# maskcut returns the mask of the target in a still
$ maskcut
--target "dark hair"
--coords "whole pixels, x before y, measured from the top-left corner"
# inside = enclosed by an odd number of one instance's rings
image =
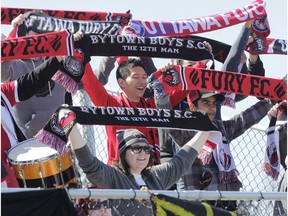
[[[146,73],[145,67],[140,59],[136,58],[129,58],[129,59],[122,62],[118,67],[116,71],[116,79],[122,78],[122,79],[126,80],[126,79],[131,73],[130,69],[136,67],[142,67],[145,71]]]

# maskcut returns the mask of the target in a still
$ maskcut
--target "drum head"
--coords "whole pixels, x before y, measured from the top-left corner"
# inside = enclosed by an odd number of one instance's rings
[[[54,149],[44,144],[39,143],[35,138],[33,138],[22,142],[15,146],[8,152],[8,156],[7,156],[10,163],[15,164],[30,164],[47,161],[58,156],[59,156],[58,152]]]

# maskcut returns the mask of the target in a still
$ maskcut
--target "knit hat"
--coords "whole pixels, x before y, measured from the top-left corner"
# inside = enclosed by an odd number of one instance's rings
[[[146,143],[148,146],[149,144],[145,135],[138,130],[136,129],[125,129],[127,130],[122,130],[117,132],[117,137],[119,145],[119,154],[121,155],[126,149],[128,147],[134,144],[139,143]]]
[[[188,105],[189,105],[199,99],[201,99],[208,98],[212,96],[216,96],[216,101],[218,101],[222,102],[225,98],[226,97],[222,94],[217,92],[201,91],[197,90],[192,90],[187,96],[187,101]]]

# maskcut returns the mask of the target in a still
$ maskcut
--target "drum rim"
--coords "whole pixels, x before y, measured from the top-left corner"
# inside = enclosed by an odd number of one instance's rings
[[[9,158],[9,153],[17,147],[18,147],[27,143],[29,143],[29,141],[34,140],[39,143],[36,138],[29,138],[31,139],[24,140],[24,141],[19,143],[13,147],[9,149],[9,151],[7,153],[7,160],[10,164],[15,165],[32,165],[44,162],[50,161],[52,159],[56,158],[60,156],[59,152],[56,151],[54,154],[43,157],[38,159],[32,160],[17,161],[17,160]],[[67,151],[65,151],[65,154],[69,151],[67,147]],[[44,144],[43,144],[43,146],[48,146]]]
[[[32,160],[18,161],[11,159],[8,157],[7,158],[9,163],[13,165],[31,165],[38,164],[43,162],[47,162],[51,160],[59,157],[59,153],[55,153],[55,154],[48,156],[38,159]]]

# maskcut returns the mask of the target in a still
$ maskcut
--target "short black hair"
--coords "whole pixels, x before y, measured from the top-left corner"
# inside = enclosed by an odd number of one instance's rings
[[[129,59],[122,62],[118,67],[116,71],[116,79],[122,78],[122,79],[126,80],[126,79],[131,73],[130,69],[136,67],[142,67],[145,71],[146,73],[145,67],[142,62],[141,59],[137,58],[129,58]]]

